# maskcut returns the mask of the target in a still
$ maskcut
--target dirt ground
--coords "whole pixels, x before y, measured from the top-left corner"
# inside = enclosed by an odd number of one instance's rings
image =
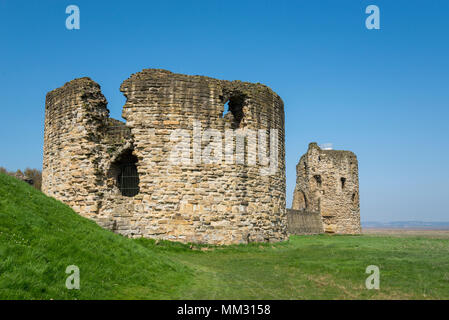
[[[362,234],[371,235],[379,235],[386,236],[384,235],[398,236],[402,237],[403,236],[419,236],[437,238],[449,238],[449,230],[425,229],[400,229],[378,228],[362,228]]]

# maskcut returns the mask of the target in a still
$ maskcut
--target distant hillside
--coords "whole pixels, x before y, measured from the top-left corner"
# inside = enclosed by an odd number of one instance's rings
[[[388,222],[362,221],[362,227],[367,228],[392,228],[403,229],[401,228],[408,229],[437,229],[444,230],[449,229],[449,222],[433,222],[411,221],[402,221]]]

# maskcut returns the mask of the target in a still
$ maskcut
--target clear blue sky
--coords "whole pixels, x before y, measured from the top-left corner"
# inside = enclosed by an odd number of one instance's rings
[[[120,118],[125,99],[119,91],[120,83],[132,74],[146,68],[162,68],[181,73],[206,75],[222,79],[260,82],[269,86],[284,99],[286,116],[287,203],[290,207],[295,180],[295,166],[310,141],[333,144],[335,149],[353,150],[359,158],[361,209],[362,220],[392,221],[401,220],[448,221],[449,177],[448,161],[449,155],[448,131],[449,101],[449,1],[315,1],[210,1],[24,1],[0,0],[0,94],[1,114],[0,165],[12,170],[28,167],[42,168],[42,154],[45,93],[74,78],[88,76],[101,85],[113,117]],[[81,29],[68,31],[65,27],[65,7],[71,4],[79,5],[81,13]],[[379,5],[381,30],[365,29],[365,7],[370,4]]]

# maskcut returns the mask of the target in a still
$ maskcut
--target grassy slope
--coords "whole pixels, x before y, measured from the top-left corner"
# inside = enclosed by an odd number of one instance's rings
[[[312,299],[322,298],[339,299],[394,298],[398,299],[421,298],[449,298],[449,239],[414,237],[340,236],[313,236],[291,237],[290,241],[276,244],[256,244],[222,247],[202,247],[208,251],[190,249],[188,245],[165,242],[156,243],[148,239],[128,239],[112,233],[79,216],[62,203],[47,197],[25,184],[12,178],[0,174],[0,298],[106,299],[110,298],[185,299]],[[81,290],[66,290],[65,285],[65,268],[73,263],[81,269]],[[379,265],[381,272],[380,290],[367,290],[364,285],[366,277],[365,268],[370,264]]]
[[[181,264],[172,262],[168,258],[154,250],[149,250],[131,240],[102,229],[92,222],[79,216],[67,206],[53,199],[49,198],[22,182],[0,173],[0,298],[7,299],[15,298],[22,299],[40,298],[44,299],[135,298],[169,298],[190,275],[190,271]],[[65,271],[68,265],[76,265],[80,268],[81,290],[66,290],[65,280],[68,276]]]

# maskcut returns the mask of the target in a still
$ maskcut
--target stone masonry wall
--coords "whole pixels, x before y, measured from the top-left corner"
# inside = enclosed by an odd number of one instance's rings
[[[267,86],[237,81],[223,81],[201,76],[189,76],[158,69],[147,69],[133,75],[122,84],[121,89],[127,99],[123,112],[126,124],[108,117],[107,103],[96,83],[88,78],[76,79],[47,94],[46,107],[43,176],[43,191],[73,207],[80,214],[96,221],[102,226],[131,237],[147,237],[179,241],[218,244],[241,243],[256,241],[278,241],[286,239],[285,184],[284,116],[283,101]],[[269,165],[259,157],[259,149],[251,148],[258,143],[258,136],[249,136],[245,143],[245,163],[236,163],[236,157],[241,150],[234,152],[234,158],[225,156],[227,151],[235,151],[236,137],[231,134],[231,145],[225,143],[225,132],[245,133],[249,130],[267,132],[267,155],[276,146],[277,166],[272,174],[261,174]],[[140,192],[132,197],[122,195],[117,185],[117,161],[127,155],[136,156]],[[209,163],[204,160],[212,141],[221,144],[224,156]],[[220,143],[204,133],[206,129],[214,129],[224,136]],[[276,144],[268,135],[277,128]],[[172,140],[174,130],[180,134],[179,140]],[[248,156],[257,159],[256,164],[248,163]],[[227,101],[229,105],[229,113],[224,109]],[[180,145],[179,141],[187,141],[187,145]],[[174,149],[178,156],[173,160]]]
[[[288,234],[299,235],[304,235],[319,234],[323,233],[323,229],[322,220],[321,216],[319,212],[314,212],[308,211],[304,209],[300,210],[287,209],[288,229]]]
[[[302,156],[296,168],[297,174],[297,178],[292,207],[292,209],[313,211],[321,214],[324,230],[329,233],[352,234],[357,234],[361,233],[360,218],[359,191],[358,172],[358,163],[355,154],[349,151],[331,150],[321,150],[316,143],[311,143],[306,154]]]
[[[70,82],[60,88],[48,93],[46,98],[43,165],[42,180],[42,191],[51,196],[68,204],[76,211],[90,218],[94,218],[98,212],[98,186],[101,182],[98,172],[101,155],[101,133],[105,125],[108,114],[106,99],[101,93],[99,85],[88,78],[82,78]]]

